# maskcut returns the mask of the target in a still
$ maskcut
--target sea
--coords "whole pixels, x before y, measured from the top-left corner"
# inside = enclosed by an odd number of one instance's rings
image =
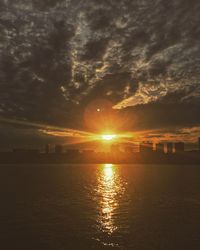
[[[122,164],[118,165],[107,163],[109,164],[91,164],[31,165],[0,165],[0,250],[88,250],[93,249],[120,250],[184,250],[200,250],[200,165],[131,165]]]

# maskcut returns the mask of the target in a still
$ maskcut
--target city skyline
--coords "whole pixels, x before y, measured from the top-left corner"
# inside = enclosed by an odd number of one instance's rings
[[[170,165],[177,164],[181,165],[190,164],[200,164],[200,138],[198,138],[198,142],[196,150],[185,150],[185,142],[176,142],[158,143],[154,144],[151,142],[144,142],[139,144],[134,150],[133,146],[120,144],[112,141],[114,137],[110,136],[102,136],[103,140],[109,141],[109,146],[106,151],[104,146],[101,151],[84,148],[68,148],[61,144],[53,145],[46,144],[43,150],[30,148],[16,148],[11,151],[4,152],[0,152],[0,164],[11,164],[15,163],[20,164],[65,164],[69,163],[78,164],[117,164],[161,164]]]
[[[151,141],[143,141],[138,143],[129,141],[130,142],[126,142],[112,141],[115,139],[106,139],[102,136],[103,138],[101,143],[98,141],[99,144],[103,144],[99,148],[100,150],[92,148],[93,147],[88,148],[87,146],[80,147],[79,145],[59,144],[48,144],[42,145],[38,148],[36,148],[32,145],[21,147],[16,148],[12,148],[8,151],[0,151],[1,152],[9,152],[20,153],[27,152],[44,153],[48,154],[53,153],[64,153],[69,152],[74,150],[78,152],[101,152],[103,153],[117,151],[115,152],[128,153],[145,153],[158,152],[166,154],[171,154],[181,152],[200,152],[200,137],[198,137],[194,149],[189,149],[185,146],[187,145],[184,141],[170,142],[169,141],[163,142],[157,142],[155,143]],[[105,142],[108,145],[105,148]]]

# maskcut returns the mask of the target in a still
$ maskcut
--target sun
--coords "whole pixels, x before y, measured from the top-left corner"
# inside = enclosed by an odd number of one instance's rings
[[[114,134],[105,134],[101,136],[101,139],[107,141],[111,141],[115,139],[116,137],[116,135]]]

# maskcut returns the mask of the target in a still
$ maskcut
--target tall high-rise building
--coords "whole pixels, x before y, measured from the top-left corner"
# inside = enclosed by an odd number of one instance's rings
[[[132,154],[133,152],[133,148],[131,146],[127,146],[124,148],[124,152],[128,154]]]
[[[118,144],[112,144],[111,147],[111,152],[117,154],[115,153],[120,153],[120,145]]]
[[[49,144],[46,144],[45,147],[45,153],[48,154],[49,154],[50,150]]]
[[[198,148],[200,152],[200,136],[198,139]]]
[[[173,143],[169,142],[167,144],[167,153],[173,153]]]
[[[184,142],[178,142],[174,144],[175,152],[175,153],[179,153],[184,152],[185,146]]]
[[[164,153],[164,144],[162,143],[157,143],[156,146],[156,152]]]
[[[151,153],[153,150],[153,143],[151,142],[144,142],[140,144],[140,153]]]
[[[55,145],[55,153],[59,154],[63,152],[63,146],[61,145]]]

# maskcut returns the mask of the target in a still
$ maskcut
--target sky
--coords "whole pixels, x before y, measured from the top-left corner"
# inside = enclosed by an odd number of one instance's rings
[[[4,147],[21,144],[27,145],[60,140],[66,142],[71,129],[92,132],[103,130],[102,115],[106,121],[109,116],[111,129],[119,131],[131,131],[137,135],[137,140],[173,141],[184,140],[194,144],[200,134],[200,60],[200,2],[196,0],[174,0],[170,1],[162,0],[96,0],[1,0],[0,6],[0,146]],[[63,133],[59,133],[59,127],[65,128]]]

